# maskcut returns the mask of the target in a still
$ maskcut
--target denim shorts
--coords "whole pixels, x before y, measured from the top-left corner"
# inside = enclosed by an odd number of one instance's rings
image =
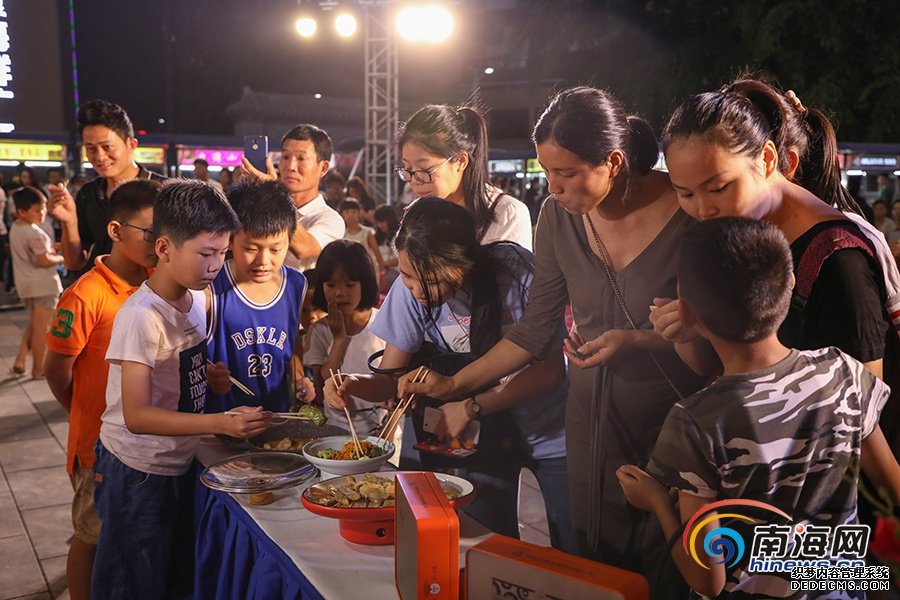
[[[133,469],[120,461],[98,441],[95,446],[94,480],[96,509],[101,521],[100,535],[93,570],[91,597],[98,600],[177,598],[190,597],[193,585],[194,549],[193,512],[195,474],[193,469],[180,476],[155,475]]]

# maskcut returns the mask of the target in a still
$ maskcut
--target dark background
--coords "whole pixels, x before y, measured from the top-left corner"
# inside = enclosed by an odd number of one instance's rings
[[[719,0],[610,0],[599,2],[568,0],[468,0],[448,4],[457,16],[453,42],[438,46],[400,44],[401,102],[405,105],[465,101],[479,82],[490,114],[492,137],[527,139],[532,121],[546,101],[549,90],[581,82],[611,89],[630,109],[647,117],[658,129],[674,106],[689,94],[718,87],[745,69],[766,73],[785,89],[792,87],[806,104],[822,108],[836,117],[839,138],[845,141],[900,142],[900,0],[798,0],[730,2]],[[123,104],[139,129],[154,133],[234,134],[226,108],[240,98],[245,85],[256,91],[314,94],[363,97],[363,48],[361,32],[351,40],[338,39],[321,18],[315,41],[300,39],[293,24],[303,11],[325,17],[316,3],[280,0],[74,0],[80,99],[100,97]],[[35,7],[47,0],[6,0],[7,7],[17,4]],[[480,76],[485,65],[498,69],[493,76]],[[342,6],[359,10],[354,2],[341,2]]]

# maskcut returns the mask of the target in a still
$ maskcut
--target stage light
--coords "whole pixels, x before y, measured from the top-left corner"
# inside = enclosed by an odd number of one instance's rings
[[[295,23],[295,28],[300,36],[306,38],[313,36],[315,34],[317,27],[316,21],[309,17],[301,17]]]
[[[349,37],[355,34],[357,27],[356,19],[350,14],[344,13],[337,16],[335,20],[335,28],[338,34],[343,37]]]
[[[451,36],[454,26],[454,18],[447,9],[439,5],[430,5],[425,7],[409,6],[404,8],[399,11],[396,18],[396,26],[399,33],[404,39],[415,42],[438,43],[445,41]]]

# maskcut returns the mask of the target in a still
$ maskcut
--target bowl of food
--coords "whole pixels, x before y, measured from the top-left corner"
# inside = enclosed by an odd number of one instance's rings
[[[353,543],[369,545],[388,545],[394,543],[395,495],[394,478],[397,472],[377,472],[342,476],[321,481],[311,485],[301,494],[301,502],[308,511],[318,515],[338,519],[340,535]],[[475,498],[474,485],[462,478],[442,473],[434,473],[450,503],[455,509],[464,506]]]
[[[371,436],[359,440],[361,455],[352,437],[348,435],[326,437],[308,442],[302,449],[303,455],[310,463],[320,470],[322,479],[326,479],[340,475],[349,475],[379,470],[393,455],[396,449],[392,442]]]
[[[251,449],[261,451],[287,451],[302,454],[302,448],[309,442],[323,437],[340,436],[347,434],[346,430],[336,426],[327,424],[317,426],[314,422],[303,420],[293,419],[273,424],[260,434],[246,441]]]

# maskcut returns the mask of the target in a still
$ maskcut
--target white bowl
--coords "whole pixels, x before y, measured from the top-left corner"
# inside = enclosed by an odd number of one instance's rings
[[[347,442],[352,441],[353,437],[349,436],[332,436],[310,441],[303,447],[302,452],[307,461],[321,471],[321,479],[325,479],[329,476],[351,475],[355,474],[378,471],[395,453],[395,447],[393,443],[370,435],[365,440],[374,445],[381,447],[385,452],[379,457],[350,460],[339,460],[318,458],[317,452],[327,449],[341,450]]]

